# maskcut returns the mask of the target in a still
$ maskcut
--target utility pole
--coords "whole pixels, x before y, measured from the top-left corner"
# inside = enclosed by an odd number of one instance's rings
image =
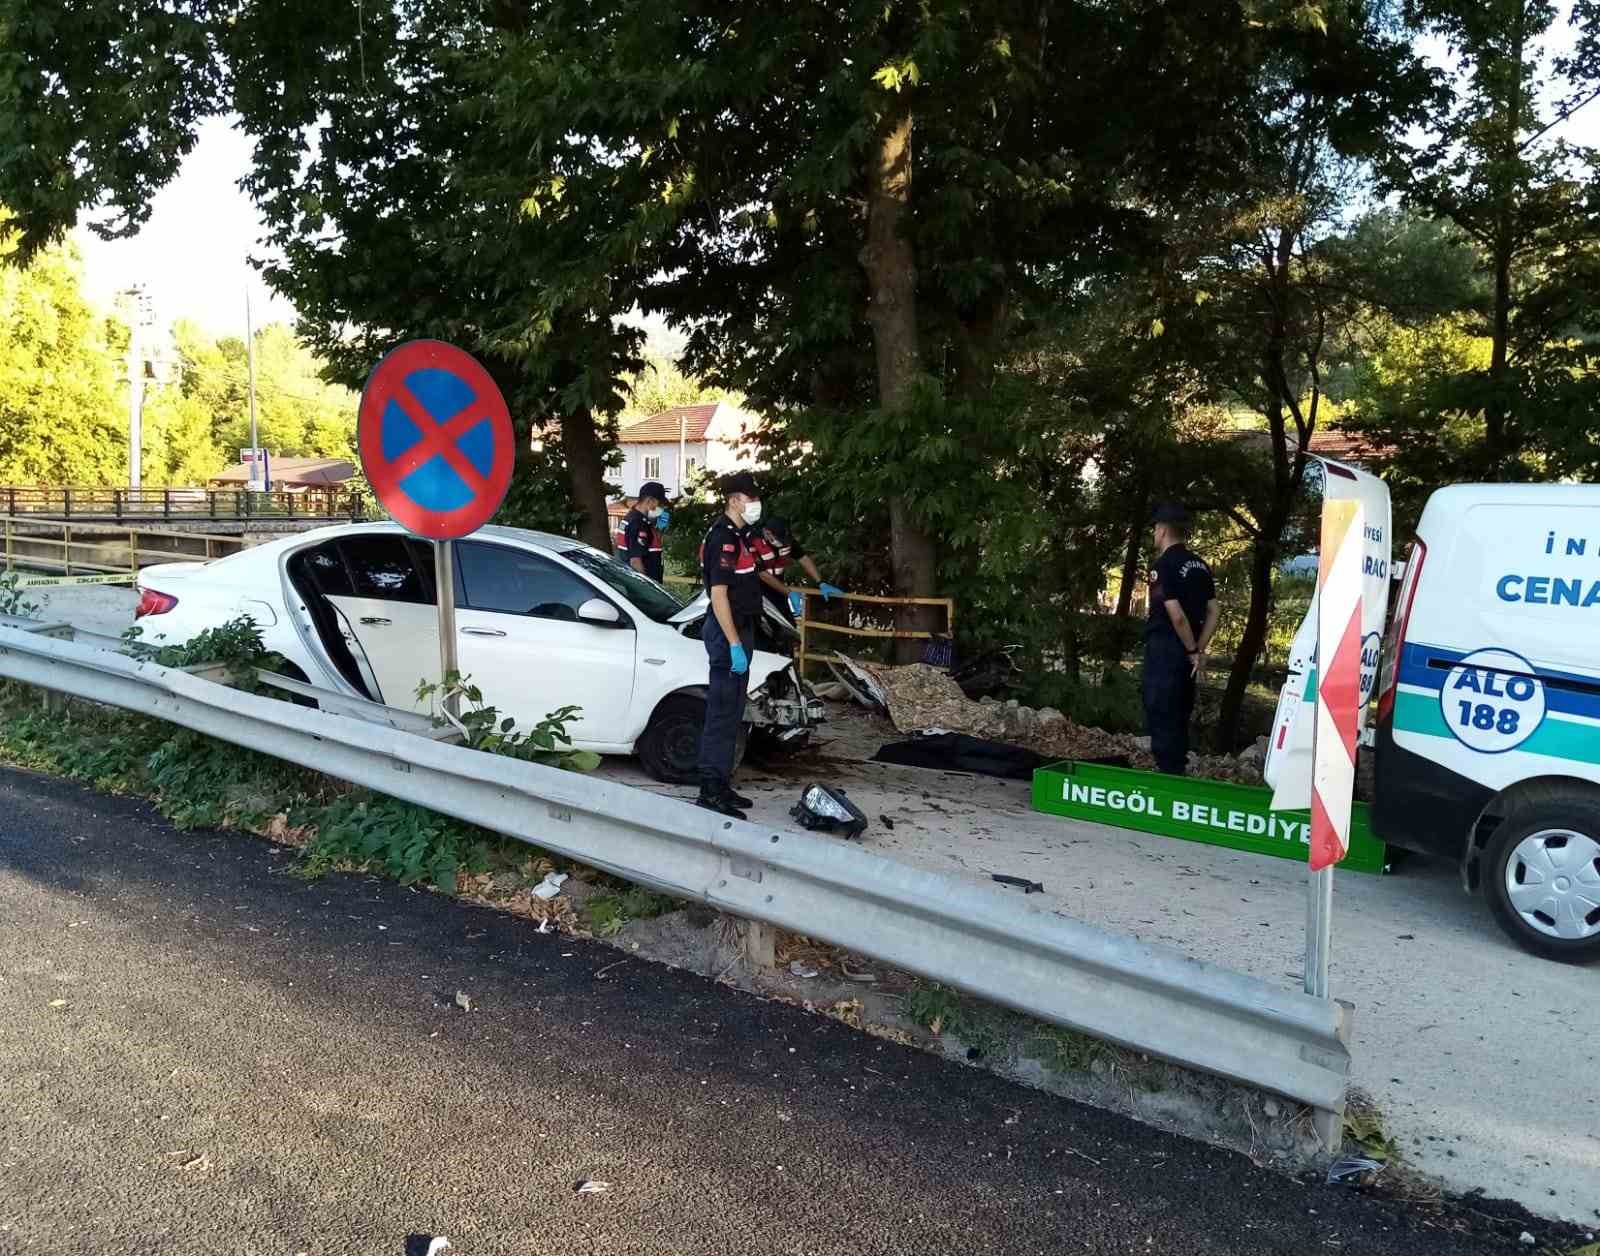
[[[247,339],[249,420],[249,443],[252,454],[251,472],[248,482],[253,489],[256,481],[256,467],[260,464],[257,426],[253,327],[249,292],[247,286],[245,292]],[[265,485],[264,475],[261,482]]]
[[[141,286],[135,286],[127,290],[129,317],[128,379],[129,389],[129,488],[138,489],[142,482],[142,411],[144,396],[145,356],[145,330],[153,320],[149,296]]]

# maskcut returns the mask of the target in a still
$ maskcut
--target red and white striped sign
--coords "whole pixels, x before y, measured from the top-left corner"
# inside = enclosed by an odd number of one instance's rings
[[[1314,872],[1338,863],[1347,853],[1355,774],[1356,749],[1361,726],[1362,684],[1364,510],[1360,499],[1325,499],[1322,513],[1318,593],[1318,658],[1312,779],[1310,867]]]

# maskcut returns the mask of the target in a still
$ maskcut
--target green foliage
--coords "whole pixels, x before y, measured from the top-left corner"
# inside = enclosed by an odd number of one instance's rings
[[[0,614],[26,618],[35,616],[40,607],[38,603],[32,600],[19,585],[20,576],[14,572],[0,572]]]
[[[596,752],[573,749],[566,725],[581,712],[578,706],[567,706],[548,714],[529,730],[518,730],[514,719],[502,718],[497,708],[484,704],[481,690],[470,682],[470,678],[451,671],[443,683],[420,681],[415,692],[418,701],[430,701],[441,711],[452,700],[466,703],[466,709],[454,718],[437,714],[434,721],[440,725],[453,724],[464,733],[464,743],[473,749],[580,772],[593,771],[602,763]]]
[[[492,835],[429,810],[391,798],[361,792],[336,799],[317,817],[317,836],[307,850],[304,871],[311,877],[344,865],[380,871],[407,885],[428,881],[446,892],[454,892],[460,872],[481,873],[489,868]]]
[[[1115,665],[1104,667],[1101,679],[1096,684],[1062,671],[1048,671],[1031,675],[1021,697],[1025,704],[1036,707],[1054,707],[1076,723],[1088,727],[1098,727],[1110,732],[1140,734],[1145,732],[1145,718],[1138,675]]]
[[[601,937],[613,937],[631,921],[654,918],[676,910],[679,904],[673,899],[638,886],[629,886],[619,892],[594,895],[585,902],[583,910],[592,931]]]
[[[0,207],[0,484],[105,484],[126,477],[126,404],[111,340],[116,330],[92,309],[81,291],[81,263],[74,247],[56,245],[38,252],[27,266],[6,265],[19,257],[15,221]],[[0,61],[6,56],[0,36]]]

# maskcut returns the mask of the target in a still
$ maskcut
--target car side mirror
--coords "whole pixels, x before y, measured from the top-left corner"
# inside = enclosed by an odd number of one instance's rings
[[[580,621],[601,626],[618,626],[623,618],[616,607],[604,599],[596,597],[586,601],[578,607],[577,616]]]

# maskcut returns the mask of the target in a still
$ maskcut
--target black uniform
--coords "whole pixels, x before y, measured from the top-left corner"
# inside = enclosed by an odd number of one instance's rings
[[[629,510],[617,527],[615,534],[618,558],[629,566],[633,558],[641,559],[644,574],[659,582],[663,579],[662,534],[649,517],[635,507]]]
[[[732,673],[730,644],[713,611],[706,616],[701,635],[709,660],[706,712],[698,765],[703,795],[717,795],[731,786],[738,735],[748,690],[749,673]],[[717,586],[726,586],[734,623],[748,660],[754,653],[755,622],[760,612],[761,596],[756,561],[746,541],[745,532],[724,515],[719,516],[706,533],[701,546],[702,579],[708,593]]]
[[[1203,626],[1208,605],[1215,596],[1215,582],[1206,563],[1182,544],[1174,544],[1159,557],[1149,575],[1149,612],[1146,630],[1143,698],[1152,753],[1161,772],[1182,775],[1186,769],[1189,727],[1195,704],[1196,691],[1193,662],[1172,624],[1166,608],[1167,600],[1179,600],[1197,641]]]
[[[783,581],[787,567],[805,557],[807,553],[794,536],[786,521],[779,517],[745,528],[746,541],[757,563],[758,571],[769,573]],[[761,581],[760,588],[763,597],[791,623],[795,620],[787,596]]]

